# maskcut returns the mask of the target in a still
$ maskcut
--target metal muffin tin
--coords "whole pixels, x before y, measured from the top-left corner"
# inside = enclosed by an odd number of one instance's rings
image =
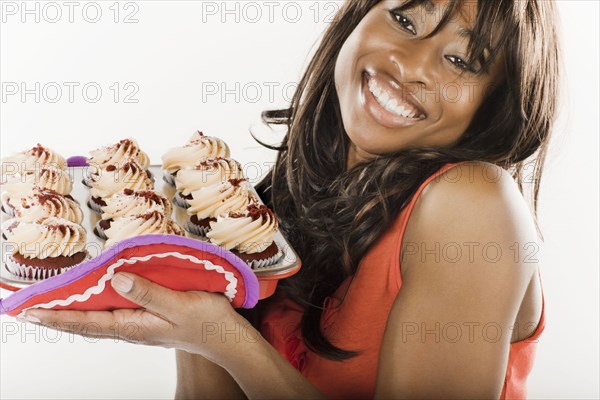
[[[270,266],[254,270],[261,286],[261,299],[270,296],[274,291],[278,281],[294,274],[300,269],[301,262],[296,252],[278,229],[273,239],[284,255],[277,262]],[[87,203],[90,198],[90,189],[82,183],[91,167],[69,167],[68,171],[73,183],[72,197],[80,203],[84,216],[82,224],[87,233],[87,250],[91,258],[98,256],[104,251],[104,241],[94,234],[94,229],[101,216],[88,207]],[[0,282],[18,289],[38,282],[30,279],[22,279],[11,274],[4,266],[5,259],[9,256],[12,244],[4,239],[0,239],[2,247],[2,265],[0,269]],[[160,166],[154,165],[149,168],[153,176],[156,191],[164,195],[172,201],[176,190],[163,179],[164,173]],[[173,204],[173,213],[172,218],[184,228],[187,221],[188,215],[185,209]],[[186,231],[187,237],[202,241],[208,241],[207,238],[194,235]],[[11,217],[2,212],[2,222]],[[252,188],[255,195],[259,198],[257,192]]]

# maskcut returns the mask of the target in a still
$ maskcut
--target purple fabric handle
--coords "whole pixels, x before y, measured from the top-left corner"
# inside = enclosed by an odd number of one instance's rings
[[[83,156],[72,156],[67,159],[67,163],[68,167],[84,167],[89,166],[89,165],[87,157]]]
[[[251,308],[255,306],[259,297],[259,284],[255,273],[243,260],[223,248],[211,243],[185,237],[173,235],[144,235],[124,240],[117,243],[104,251],[98,256],[79,265],[63,273],[31,285],[18,291],[4,299],[0,299],[0,315],[14,309],[34,296],[65,286],[79,279],[89,273],[99,268],[124,249],[155,244],[168,244],[185,246],[219,256],[226,260],[239,271],[243,278],[246,292],[243,308]]]

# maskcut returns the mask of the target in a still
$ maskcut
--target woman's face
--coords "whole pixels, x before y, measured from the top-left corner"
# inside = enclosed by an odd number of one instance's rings
[[[370,10],[348,38],[342,47],[335,66],[335,85],[339,99],[344,127],[351,141],[350,159],[368,159],[380,154],[417,146],[448,146],[454,143],[466,129],[491,86],[501,79],[501,61],[499,56],[487,73],[477,74],[473,73],[480,65],[468,63],[467,50],[469,38],[466,34],[474,25],[476,14],[476,1],[466,1],[437,34],[430,38],[424,39],[438,24],[449,1],[434,0],[425,5],[401,12],[396,9],[407,1],[384,0]]]

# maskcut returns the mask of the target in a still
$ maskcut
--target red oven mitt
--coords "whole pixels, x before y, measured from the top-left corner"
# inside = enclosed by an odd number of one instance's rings
[[[158,284],[174,290],[185,291],[199,290],[223,293],[231,302],[233,307],[251,308],[255,306],[259,297],[259,284],[256,276],[249,266],[231,252],[213,244],[175,235],[145,235],[121,241],[90,260],[84,262],[61,274],[28,286],[0,301],[0,314],[17,316],[26,309],[35,308],[82,310],[111,310],[121,308],[139,308],[139,306],[125,299],[115,292],[110,283],[110,279],[117,272],[130,272],[141,276]]]

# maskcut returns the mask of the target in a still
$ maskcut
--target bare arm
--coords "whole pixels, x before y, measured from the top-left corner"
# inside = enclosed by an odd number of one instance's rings
[[[246,399],[244,392],[240,389],[238,385],[228,372],[216,364],[199,355],[186,352],[182,350],[176,350],[177,376],[177,386],[175,399],[206,399],[210,398],[215,399]]]
[[[521,302],[538,264],[516,259],[509,249],[515,243],[523,244],[537,241],[537,235],[530,212],[510,176],[504,171],[499,179],[483,179],[483,167],[479,166],[473,170],[470,179],[468,169],[474,165],[464,165],[460,181],[441,180],[431,184],[412,218],[414,228],[404,240],[419,244],[421,251],[403,258],[403,280],[402,287],[390,313],[380,356],[377,390],[377,398],[499,398],[503,386],[511,340],[511,328],[515,321]],[[493,169],[488,175],[494,177]]]
[[[241,347],[238,355],[234,358],[222,360],[222,365],[234,378],[249,398],[272,399],[322,399],[327,398],[304,377],[286,360],[256,331],[252,327],[248,326],[256,340]]]
[[[432,260],[421,255],[404,260],[403,285],[390,314],[380,354],[376,395],[385,398],[489,398],[498,397],[502,388],[511,338],[509,332],[529,283],[537,268],[536,263],[527,263],[506,251],[499,259],[491,253],[478,251],[471,260],[468,252],[455,261],[445,257]],[[120,294],[144,308],[107,311],[81,311],[29,310],[25,317],[53,328],[90,336],[84,328],[93,322],[99,329],[92,334],[97,337],[115,337],[114,327],[134,323],[138,328],[135,333],[117,332],[119,337],[133,342],[179,349],[197,354],[222,367],[203,370],[202,361],[191,377],[182,369],[180,397],[186,396],[188,389],[198,390],[196,378],[203,373],[208,381],[216,377],[229,383],[225,370],[249,398],[324,398],[323,394],[293,367],[241,316],[234,311],[224,295],[206,292],[180,292],[171,290],[129,273],[117,273],[110,283]],[[474,184],[462,180],[437,182],[414,217],[420,217],[418,229],[408,238],[430,249],[452,243],[462,245],[469,242],[490,243],[504,250],[515,243],[524,244],[538,240],[528,208],[505,172],[499,181],[481,181],[481,169]],[[235,336],[207,335],[201,341],[199,336],[206,324],[217,325],[227,332],[242,331],[244,340],[236,340]],[[431,330],[433,334],[407,334],[406,327]],[[492,330],[480,333],[486,323],[499,328],[498,334]],[[436,340],[435,324],[439,324],[440,340]],[[471,336],[470,326],[481,329]],[[187,362],[182,358],[179,367],[185,369]],[[456,326],[462,329],[460,338],[456,336]],[[218,390],[232,386],[223,385]]]

